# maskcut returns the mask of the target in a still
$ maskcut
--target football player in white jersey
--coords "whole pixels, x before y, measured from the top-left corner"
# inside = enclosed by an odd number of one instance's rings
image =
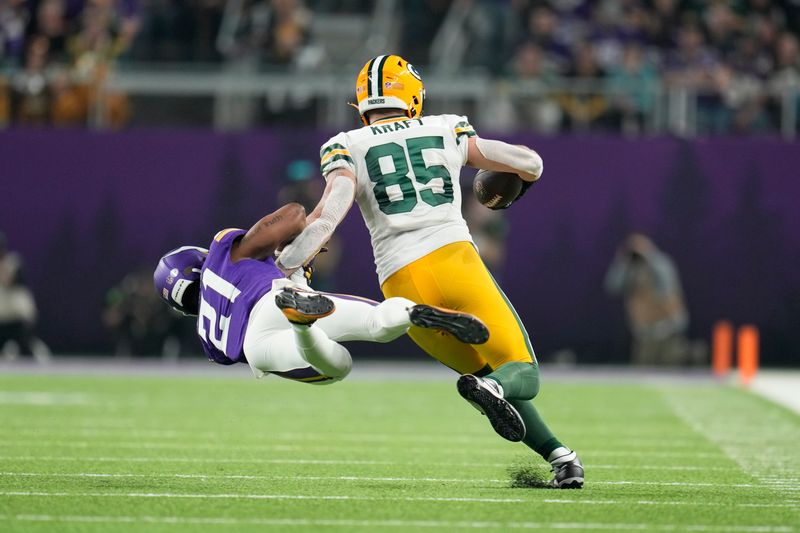
[[[363,127],[336,135],[321,147],[321,171],[327,183],[322,199],[309,218],[314,220],[279,256],[278,265],[287,272],[301,267],[323,246],[356,200],[369,230],[381,289],[386,297],[404,297],[414,301],[469,313],[481,319],[489,328],[490,340],[482,345],[464,345],[448,334],[413,327],[408,331],[413,340],[429,354],[462,375],[457,384],[459,394],[486,415],[496,432],[510,441],[522,441],[554,466],[551,488],[582,488],[585,474],[578,456],[555,437],[530,402],[539,392],[539,366],[521,320],[480,259],[461,212],[460,171],[462,166],[516,173],[525,181],[520,197],[542,175],[543,159],[530,148],[478,137],[467,117],[454,115],[422,116],[426,93],[420,75],[412,65],[397,55],[382,55],[369,60],[358,75],[355,91]]]

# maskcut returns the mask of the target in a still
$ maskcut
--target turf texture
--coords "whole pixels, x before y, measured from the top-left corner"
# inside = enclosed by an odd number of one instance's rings
[[[536,403],[559,437],[580,453],[588,474],[585,489],[568,491],[512,487],[512,481],[549,474],[547,465],[521,444],[512,444],[495,436],[486,420],[456,395],[454,382],[354,380],[323,387],[288,382],[277,379],[148,377],[0,376],[0,531],[88,531],[120,533],[134,531],[504,531],[515,530],[800,532],[800,417],[737,388],[699,381],[683,385],[621,382],[548,382],[545,368],[543,390]]]

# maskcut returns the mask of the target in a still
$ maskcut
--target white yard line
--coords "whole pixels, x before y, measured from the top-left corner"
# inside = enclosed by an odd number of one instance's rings
[[[497,479],[464,479],[442,478],[392,477],[353,476],[282,476],[195,474],[130,474],[108,473],[58,473],[0,472],[0,477],[66,477],[89,478],[149,478],[154,477],[184,479],[221,479],[254,480],[361,481],[460,483],[494,483],[507,484],[509,480]],[[636,501],[568,499],[526,500],[532,503],[536,502],[590,505],[660,505],[671,506],[680,505],[717,507],[724,504],[717,502],[679,501],[662,501],[640,500]],[[702,483],[690,484],[686,483],[634,482],[601,482],[595,481],[593,484],[621,485],[696,486],[720,486],[720,484]],[[785,508],[800,510],[800,504],[777,504],[735,503],[728,505],[734,507]],[[13,496],[41,496],[48,493],[13,491],[5,494]],[[727,485],[728,486],[752,488],[758,485],[745,484]],[[350,499],[350,497],[328,497],[322,496],[321,499]],[[295,499],[314,499],[300,494]],[[57,493],[56,496],[65,496],[73,493]],[[184,497],[201,497],[198,495],[188,495]],[[244,499],[254,495],[243,495]],[[172,494],[166,497],[180,497]],[[108,494],[108,496],[119,496],[116,494]],[[137,493],[134,497],[142,497]]]
[[[309,476],[301,475],[283,476],[261,475],[217,474],[142,474],[120,473],[96,473],[92,472],[70,473],[11,472],[0,472],[0,477],[50,477],[105,478],[166,478],[189,479],[225,479],[248,480],[297,480],[320,481],[326,480],[341,481],[381,481],[390,482],[403,481],[445,483],[509,483],[509,479],[482,479],[476,478],[468,479],[424,477],[390,477],[368,476]]]
[[[40,446],[89,449],[106,447],[111,448],[135,449],[220,450],[229,452],[233,449],[245,451],[276,451],[305,453],[314,451],[325,452],[337,451],[354,452],[354,445],[333,445],[329,444],[317,446],[290,444],[278,444],[266,442],[262,444],[236,444],[189,442],[140,441],[132,442],[85,440],[7,439],[0,439],[0,446],[5,447],[15,446],[27,448]],[[724,456],[722,452],[678,451],[649,451],[618,449],[616,450],[589,450],[584,456],[588,458],[597,457],[693,458],[719,458]],[[447,449],[446,453],[450,456],[457,454],[473,456],[508,456],[509,450],[499,447],[495,449]],[[366,448],[373,449],[374,446],[366,444]],[[405,447],[409,452],[414,453],[413,449]]]
[[[362,465],[385,466],[422,465],[500,468],[507,469],[522,461],[530,460],[533,466],[549,471],[549,466],[534,456],[524,457],[511,456],[507,462],[438,461],[423,462],[417,461],[382,461],[335,459],[257,458],[208,458],[157,456],[152,457],[138,456],[81,456],[65,455],[59,456],[17,455],[0,456],[0,461],[66,461],[75,462],[79,461],[100,462],[137,462],[141,463],[156,462],[166,462],[200,464],[298,464],[321,465]],[[741,470],[738,466],[722,467],[693,466],[689,465],[642,465],[635,467],[640,470],[710,472],[728,472]],[[590,464],[592,470],[615,470],[630,467],[625,464]]]
[[[492,498],[470,497],[414,497],[392,496],[383,497],[375,496],[280,494],[245,494],[226,493],[210,494],[188,493],[166,493],[134,492],[122,493],[100,492],[57,492],[35,491],[1,491],[0,496],[21,497],[37,497],[122,498],[192,499],[227,499],[266,500],[357,501],[388,501],[429,502],[455,502],[492,503],[522,503],[530,501],[522,498]]]
[[[26,437],[35,437],[39,439],[49,435],[56,435],[60,437],[107,437],[116,443],[120,437],[164,440],[183,439],[189,440],[198,439],[230,440],[230,435],[224,432],[203,430],[173,430],[112,427],[90,427],[83,428],[71,426],[56,427],[49,425],[33,428],[29,425],[24,427],[6,426],[0,429],[0,439]],[[396,442],[429,444],[434,443],[450,444],[457,443],[480,445],[504,444],[494,436],[485,434],[477,435],[433,435],[373,433],[363,434],[343,433],[339,434],[327,433],[300,433],[283,432],[271,433],[263,440],[276,441],[304,442],[391,443]],[[666,448],[685,447],[695,448],[705,442],[702,437],[686,438],[675,438],[665,435],[622,434],[617,433],[605,435],[592,433],[592,437],[611,441],[618,440],[627,447],[650,446],[662,446]]]
[[[0,456],[0,460],[61,461],[125,462],[139,462],[143,463],[156,462],[172,462],[177,463],[218,464],[298,464],[321,465],[385,465],[408,464],[389,461],[354,460],[297,459],[235,458],[202,458],[177,456],[173,457],[166,457],[162,456],[150,457],[136,456],[132,457],[120,456],[60,456],[16,455],[14,456]]]
[[[765,508],[787,508],[800,512],[800,505],[791,504],[753,503],[724,503],[716,501],[712,502],[684,501],[654,500],[593,500],[571,499],[545,499],[540,502],[547,503],[569,504],[584,505],[619,505],[630,506],[634,505],[651,506],[708,506],[718,508],[722,507]]]
[[[84,405],[91,405],[97,403],[91,401],[91,396],[80,393],[59,393],[32,391],[0,391],[0,405],[22,405],[45,406]]]
[[[0,515],[0,520],[11,521],[69,523],[121,523],[195,525],[211,526],[216,525],[306,527],[312,526],[325,527],[351,527],[366,528],[393,527],[407,529],[418,528],[479,529],[525,529],[550,530],[674,531],[753,533],[793,533],[797,530],[791,526],[758,526],[693,524],[578,522],[519,522],[485,521],[414,520],[398,519],[368,520],[334,519],[253,518],[249,519],[225,517],[143,516],[22,515]]]
[[[164,477],[204,478],[257,479],[271,480],[292,479],[322,481],[326,480],[335,481],[357,481],[416,482],[420,481],[461,483],[465,482],[486,483],[506,483],[511,481],[496,479],[484,479],[424,478],[398,476],[394,477],[357,476],[270,476],[220,475],[216,476],[196,475],[165,474]],[[711,487],[742,488],[749,489],[763,487],[763,485],[755,483],[673,482],[613,480],[592,480],[591,485],[603,485],[615,487],[634,486],[679,487],[688,487],[707,488]],[[71,474],[21,473],[1,473],[0,476],[39,477],[53,476],[93,477],[151,477],[149,475],[127,474],[78,473]],[[21,496],[31,495],[36,496],[51,494],[55,496],[79,496],[84,493],[54,493],[9,491],[11,492],[0,492],[0,495]],[[141,497],[139,493],[111,493],[106,496],[120,496]],[[205,497],[200,494],[196,495],[179,493],[165,497]],[[230,497],[256,498],[260,495],[226,495]],[[86,496],[105,496],[106,494],[87,493]],[[305,496],[298,496],[295,498],[305,498]],[[330,500],[335,497],[325,497]],[[152,477],[162,477],[158,475]],[[216,497],[212,495],[207,497]]]

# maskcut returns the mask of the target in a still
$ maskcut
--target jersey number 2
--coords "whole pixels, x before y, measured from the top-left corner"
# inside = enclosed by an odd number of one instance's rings
[[[410,160],[414,178],[418,183],[425,185],[437,178],[442,178],[443,192],[434,192],[431,188],[419,190],[419,198],[429,205],[434,206],[453,202],[453,187],[450,173],[444,165],[426,166],[421,152],[426,149],[444,149],[444,139],[440,136],[424,136],[406,139],[408,158],[405,150],[400,144],[393,142],[378,145],[369,149],[365,157],[366,164],[370,180],[375,183],[373,191],[381,211],[388,215],[411,212],[418,203],[417,191],[409,175],[408,161]],[[381,169],[380,160],[384,157],[392,157],[394,172],[384,173]],[[387,188],[392,186],[399,187],[402,197],[393,201],[389,196]]]
[[[199,336],[227,355],[226,348],[231,317],[222,315],[218,316],[214,306],[210,305],[202,296],[201,290],[199,317],[197,324],[197,331]],[[241,293],[235,286],[207,268],[203,270],[201,282],[205,288],[210,289],[220,297],[233,303]],[[208,320],[210,330],[206,331],[204,318]]]

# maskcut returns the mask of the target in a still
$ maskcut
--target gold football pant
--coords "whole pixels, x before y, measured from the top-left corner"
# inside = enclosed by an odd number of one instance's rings
[[[407,333],[423,350],[447,366],[461,373],[485,373],[487,364],[493,370],[509,362],[535,362],[535,356],[524,326],[508,300],[484,265],[471,242],[457,242],[445,246],[409,264],[390,276],[382,285],[383,294],[387,298],[400,296],[416,302],[472,314],[482,320],[489,329],[490,335],[488,342],[481,345],[470,345],[461,343],[448,333],[412,327]]]

